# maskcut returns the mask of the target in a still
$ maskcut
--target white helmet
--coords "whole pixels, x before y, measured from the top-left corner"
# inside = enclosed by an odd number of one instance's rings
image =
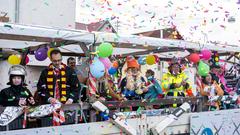
[[[12,75],[19,75],[26,76],[27,74],[25,67],[21,65],[12,65],[14,66],[10,67],[8,74],[9,76]]]

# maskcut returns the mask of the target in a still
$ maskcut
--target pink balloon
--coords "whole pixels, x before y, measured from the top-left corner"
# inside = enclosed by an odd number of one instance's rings
[[[212,52],[209,50],[202,50],[201,53],[200,57],[202,58],[200,59],[209,60],[211,58]]]
[[[103,63],[105,68],[108,69],[110,69],[112,66],[112,64],[110,60],[108,59],[110,58],[105,57],[107,58],[101,58],[100,56],[99,60]]]

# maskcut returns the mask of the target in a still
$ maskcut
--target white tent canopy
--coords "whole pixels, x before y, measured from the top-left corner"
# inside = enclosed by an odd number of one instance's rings
[[[0,48],[13,48],[20,49],[22,48],[38,46],[42,44],[49,44],[49,42],[60,41],[75,41],[81,43],[85,43],[85,45],[94,43],[98,44],[102,42],[110,42],[116,44],[116,48],[132,48],[136,51],[141,51],[152,48],[157,48],[159,49],[163,47],[174,47],[198,50],[204,49],[203,48],[212,50],[228,52],[240,52],[240,48],[237,46],[229,45],[213,44],[209,43],[204,45],[191,42],[187,42],[182,40],[172,40],[156,38],[149,37],[145,37],[133,35],[118,35],[113,33],[93,32],[92,33],[85,31],[71,30],[52,28],[36,26],[19,25],[15,24],[4,23],[0,23]],[[74,47],[71,49],[73,52]],[[74,49],[77,51],[80,49]]]

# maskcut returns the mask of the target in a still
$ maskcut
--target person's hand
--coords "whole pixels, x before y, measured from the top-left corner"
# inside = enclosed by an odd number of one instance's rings
[[[144,87],[143,90],[144,94],[145,93],[148,91],[148,87]]]
[[[21,106],[26,106],[26,102],[27,104],[26,99],[27,98],[20,98],[19,103],[18,102],[19,106],[23,107]]]
[[[125,97],[123,97],[119,100],[122,102],[127,101],[127,98]]]
[[[53,98],[52,98],[48,101],[52,104],[55,104],[59,101],[57,99]]]
[[[107,99],[103,97],[99,97],[97,100],[101,102],[105,102],[106,100]]]
[[[65,104],[72,104],[73,102],[73,100],[68,99]]]
[[[159,99],[164,98],[164,94],[158,94],[157,97]]]
[[[178,83],[174,84],[174,87],[177,88],[181,87],[181,83]]]
[[[35,101],[33,97],[30,97],[28,100],[29,103],[33,105],[35,104]]]
[[[218,85],[218,84],[214,79],[213,83],[214,85]]]
[[[187,83],[184,79],[181,83],[181,85],[185,86]]]

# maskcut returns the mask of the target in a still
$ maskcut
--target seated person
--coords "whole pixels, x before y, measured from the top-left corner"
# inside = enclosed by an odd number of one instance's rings
[[[163,92],[161,87],[156,79],[155,77],[154,79],[154,73],[155,75],[154,71],[153,71],[150,69],[149,68],[146,72],[146,76],[147,80],[146,87],[144,90],[144,92],[146,92],[145,96],[143,97],[146,99],[155,99],[159,97],[163,97]]]
[[[140,65],[138,64],[136,59],[132,57],[128,57],[127,60],[127,64],[126,77],[122,79],[121,83],[120,84],[121,91],[122,95],[128,99],[129,100],[134,100],[132,99],[139,100],[143,98],[143,89],[145,82],[144,78],[141,76],[140,75]]]
[[[215,80],[213,80],[211,75],[209,73],[206,77],[202,77],[202,85],[200,87],[200,94],[205,97],[207,97],[209,102],[208,101],[206,105],[209,107],[215,107],[213,108],[218,110],[220,109],[219,104],[219,102],[217,101],[212,101],[210,100],[217,96],[222,96],[224,95],[224,91],[222,89],[219,85],[220,84],[217,84]]]
[[[105,75],[102,77],[98,79],[97,80],[97,86],[98,84],[97,91],[97,97],[99,100],[106,101],[121,101],[125,99],[120,95],[122,94],[117,94],[115,84],[114,86],[114,82],[113,82],[111,77],[106,72]]]
[[[211,74],[213,80],[215,80],[217,84],[219,84],[223,91],[224,91],[224,95],[229,95],[230,90],[231,91],[226,85],[226,83],[224,77],[223,72],[220,66],[216,64],[213,64],[210,66],[211,70],[210,74]]]
[[[180,63],[175,59],[173,59],[173,60],[170,64],[169,68],[168,68],[169,70],[170,71],[163,75],[162,84],[162,86],[166,92],[166,96],[181,97],[189,96],[193,96],[191,89],[190,83],[187,76],[184,72],[182,72]],[[173,104],[173,107],[177,107],[177,104]]]
[[[8,85],[10,85],[11,86],[0,91],[0,104],[4,106],[21,106],[34,105],[35,103],[35,102],[31,93],[26,87],[26,84],[24,83],[25,79],[26,73],[25,67],[24,67],[20,65],[12,65],[14,66],[10,67],[8,74],[9,74],[9,80]]]

